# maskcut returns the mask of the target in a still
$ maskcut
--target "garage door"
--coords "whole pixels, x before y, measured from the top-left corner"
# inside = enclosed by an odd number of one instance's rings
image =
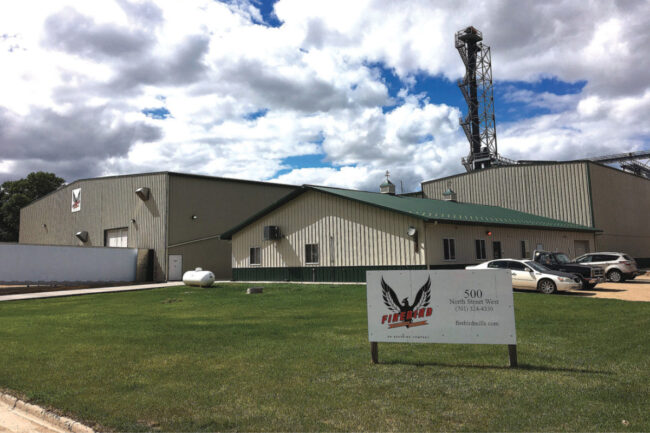
[[[117,229],[111,229],[105,231],[105,246],[110,247],[128,247],[128,228],[119,228]]]

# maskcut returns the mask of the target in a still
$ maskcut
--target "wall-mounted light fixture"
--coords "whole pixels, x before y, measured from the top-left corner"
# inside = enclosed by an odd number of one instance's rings
[[[43,224],[43,228],[47,228],[47,224]]]
[[[138,197],[144,201],[146,201],[149,199],[150,195],[150,189],[147,187],[143,187],[136,189],[135,193],[139,196]]]
[[[198,218],[198,216],[194,214],[191,216],[192,221],[193,220],[197,220]]]
[[[486,234],[488,237],[492,236],[492,231],[488,230],[487,232],[486,230]]]
[[[409,226],[407,230],[407,235],[413,239],[414,243],[414,252],[418,252],[419,250],[418,233],[416,228],[412,226]]]
[[[86,231],[80,231],[75,234],[75,235],[80,241],[84,242],[84,243],[88,241],[88,232]]]
[[[137,223],[136,222],[136,221],[133,217],[131,220],[132,225],[133,224]]]

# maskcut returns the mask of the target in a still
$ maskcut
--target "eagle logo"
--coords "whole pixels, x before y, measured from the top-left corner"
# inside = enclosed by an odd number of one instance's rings
[[[74,209],[79,207],[80,203],[80,197],[81,191],[79,190],[77,191],[73,191],[72,194],[72,208]]]
[[[381,282],[383,303],[394,313],[382,316],[382,324],[389,323],[389,328],[401,327],[404,326],[407,328],[428,324],[426,320],[416,321],[414,320],[431,316],[433,310],[429,306],[431,299],[431,283],[430,276],[417,293],[413,304],[409,304],[408,297],[404,299],[400,302],[395,292],[385,281],[382,276]]]

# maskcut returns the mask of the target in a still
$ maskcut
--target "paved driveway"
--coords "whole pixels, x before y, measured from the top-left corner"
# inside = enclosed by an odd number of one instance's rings
[[[593,289],[589,290],[583,290],[571,291],[566,294],[577,296],[587,296],[591,297],[617,299],[631,301],[641,301],[650,302],[650,276],[646,274],[643,276],[639,276],[633,280],[622,283],[611,283],[611,282],[599,284]]]

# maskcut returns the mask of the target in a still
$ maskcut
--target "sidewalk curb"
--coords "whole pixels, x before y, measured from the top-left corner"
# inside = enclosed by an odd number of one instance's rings
[[[69,418],[60,416],[52,412],[35,405],[25,402],[5,393],[0,393],[0,400],[11,406],[12,409],[18,409],[49,423],[53,424],[58,427],[69,431],[73,433],[96,433],[93,429],[76,421]]]

